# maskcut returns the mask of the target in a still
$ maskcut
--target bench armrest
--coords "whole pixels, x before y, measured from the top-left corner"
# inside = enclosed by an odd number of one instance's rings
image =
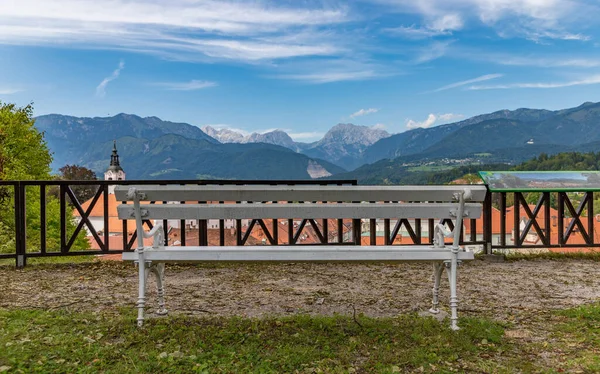
[[[149,238],[153,237],[153,243],[152,248],[156,249],[164,247],[164,232],[162,224],[156,224],[149,232],[143,231],[143,234],[144,238]]]

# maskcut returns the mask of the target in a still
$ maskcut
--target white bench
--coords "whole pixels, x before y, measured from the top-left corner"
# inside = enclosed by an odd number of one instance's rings
[[[255,261],[303,262],[308,261],[334,262],[347,261],[369,262],[434,261],[434,277],[432,313],[438,313],[438,292],[443,268],[447,270],[450,288],[451,328],[457,330],[457,267],[461,261],[474,259],[473,253],[464,251],[459,245],[463,218],[476,218],[480,216],[486,192],[485,186],[310,186],[230,185],[226,186],[210,185],[141,185],[137,186],[117,186],[115,191],[117,200],[134,202],[118,206],[119,219],[136,219],[137,249],[133,252],[123,252],[123,260],[137,262],[139,271],[138,326],[143,326],[146,297],[146,280],[149,273],[154,273],[157,279],[159,308],[156,314],[166,314],[164,303],[164,262]],[[145,220],[168,220],[249,219],[299,219],[361,219],[365,218],[390,219],[452,219],[455,229],[451,232],[442,224],[435,225],[433,245],[409,245],[357,246],[335,244],[323,245],[229,246],[164,246],[164,230],[158,223],[147,233],[143,226]],[[240,204],[141,204],[142,201],[173,202],[217,201],[236,201]],[[150,247],[144,247],[144,238],[154,237],[154,244]],[[445,244],[444,236],[452,236],[452,244]],[[251,203],[267,201],[271,203]]]

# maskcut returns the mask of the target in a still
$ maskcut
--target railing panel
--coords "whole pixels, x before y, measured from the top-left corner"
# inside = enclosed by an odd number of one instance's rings
[[[534,195],[527,195],[532,192],[498,192],[493,194],[492,200],[497,203],[485,208],[493,218],[487,230],[494,230],[489,245],[493,250],[537,250],[546,249],[555,251],[562,249],[569,251],[577,250],[588,251],[600,248],[600,241],[595,237],[597,230],[596,224],[600,226],[600,215],[594,215],[594,191],[568,192],[539,191]]]
[[[118,221],[109,216],[109,209],[114,209],[109,197],[109,185],[181,184],[222,185],[234,184],[275,185],[316,185],[315,181],[179,181],[0,181],[1,196],[15,214],[10,223],[15,237],[14,248],[3,247],[2,259],[14,258],[18,266],[25,266],[28,257],[61,256],[118,253],[134,249],[137,236],[133,221]],[[542,191],[536,199],[524,192],[487,194],[482,218],[468,220],[463,228],[462,244],[471,246],[482,245],[493,250],[509,249],[520,250],[547,248],[562,248],[571,249],[600,248],[600,240],[596,237],[600,223],[594,213],[594,192],[582,190],[580,194]],[[308,234],[319,244],[326,245],[337,244],[360,245],[364,235],[365,243],[392,244],[397,236],[403,235],[402,244],[412,242],[431,245],[435,221],[398,220],[395,227],[389,220],[367,219],[364,226],[360,219],[320,219],[310,220],[306,217],[276,220],[269,217],[255,223],[251,229],[246,225],[251,225],[252,220],[211,220],[197,221],[197,229],[185,232],[186,221],[180,223],[179,240],[188,245],[243,245],[250,240],[252,230],[261,230],[267,244],[276,245],[283,243],[294,245],[304,245],[301,238]],[[76,239],[83,234],[91,238],[90,248],[85,250],[75,248]],[[39,205],[39,217],[33,220],[29,215],[38,211],[27,210],[28,204]],[[93,193],[86,205],[81,197],[82,186]],[[162,221],[165,232],[165,242],[169,244],[170,228],[167,221]],[[356,181],[327,181],[332,185],[356,185]],[[70,224],[74,212],[78,213],[77,222]],[[30,247],[39,240],[39,249]],[[152,222],[145,222],[146,227],[152,226]],[[96,225],[104,230],[89,228]],[[35,222],[28,229],[27,222]],[[90,216],[93,211],[101,216]],[[39,221],[39,231],[35,227]]]

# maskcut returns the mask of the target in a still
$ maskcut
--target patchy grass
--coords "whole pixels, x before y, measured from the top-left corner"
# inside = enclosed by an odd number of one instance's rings
[[[405,315],[397,318],[375,319],[360,316],[356,321],[349,317],[311,317],[302,315],[288,318],[270,319],[216,318],[211,319],[186,317],[150,319],[143,329],[136,329],[134,311],[124,310],[122,315],[72,313],[64,311],[0,310],[0,371],[9,367],[11,371],[38,372],[100,372],[113,373],[146,372],[176,373],[183,372],[329,372],[333,373],[368,372],[392,373],[409,371],[424,372],[477,371],[511,372],[522,369],[521,363],[510,358],[489,361],[489,357],[500,356],[512,347],[503,337],[504,329],[498,323],[477,319],[462,319],[462,331],[453,332],[444,324],[432,318]]]
[[[309,316],[303,315],[257,319],[234,317],[196,317],[176,316],[149,319],[144,329],[135,328],[135,310],[128,300],[128,307],[119,309],[109,302],[102,310],[89,303],[85,309],[53,300],[50,305],[23,299],[22,304],[8,303],[10,309],[0,309],[0,372],[86,372],[124,373],[145,372],[168,373],[190,372],[231,373],[237,372],[278,373],[352,373],[436,372],[516,373],[600,372],[600,303],[559,311],[495,302],[495,309],[486,309],[470,314],[487,318],[466,318],[470,311],[461,311],[461,331],[455,332],[448,330],[448,323],[410,313],[391,318]],[[131,263],[98,262],[91,265],[73,265],[74,273],[66,272],[79,280],[83,269],[94,275],[101,274],[103,269],[110,269],[110,274],[131,273]],[[37,270],[45,274],[70,268],[69,264],[54,264],[27,267],[24,271],[4,271],[5,275],[15,273],[24,282],[39,285]],[[508,309],[514,313],[502,317],[488,310]],[[53,278],[50,288],[66,283],[68,278]],[[86,297],[97,297],[98,289],[83,292]],[[205,265],[219,270],[223,263]],[[0,293],[0,302],[7,301],[6,294]],[[113,287],[119,287],[120,283],[102,283]],[[586,268],[595,267],[594,263],[586,262]],[[563,264],[551,263],[550,269]],[[33,309],[24,309],[22,305],[31,305]],[[253,264],[260,274],[260,264]],[[197,265],[180,265],[190,268]]]
[[[562,350],[568,353],[565,363],[568,370],[583,372],[600,372],[600,303],[595,304],[586,305],[556,313],[562,318],[553,334],[553,338],[557,340]]]
[[[313,317],[301,315],[292,317],[260,319],[175,317],[149,319],[143,329],[136,328],[134,311],[128,308],[116,313],[76,313],[63,310],[50,311],[30,310],[0,310],[0,372],[89,372],[122,373],[145,372],[176,373],[184,372],[217,373],[245,372],[268,373],[291,372],[308,373],[485,372],[503,373],[524,372],[600,372],[600,304],[592,304],[562,311],[551,312],[529,325],[518,326],[481,319],[461,318],[462,330],[455,332],[448,330],[447,323],[412,314],[389,318]],[[527,338],[526,331],[530,331],[535,339]]]

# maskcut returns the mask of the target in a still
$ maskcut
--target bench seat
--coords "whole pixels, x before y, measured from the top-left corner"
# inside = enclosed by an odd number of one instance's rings
[[[362,246],[358,247],[344,246],[317,246],[305,245],[289,247],[245,246],[202,247],[197,246],[175,247],[165,247],[158,249],[148,249],[144,251],[144,260],[149,261],[172,262],[225,261],[232,262],[263,262],[350,262],[354,261],[367,262],[371,261],[376,262],[425,261],[448,261],[452,259],[452,252],[445,248],[438,248],[419,246]],[[138,261],[138,252],[124,252],[122,257],[123,261]],[[474,260],[473,252],[461,252],[457,252],[458,260]]]

